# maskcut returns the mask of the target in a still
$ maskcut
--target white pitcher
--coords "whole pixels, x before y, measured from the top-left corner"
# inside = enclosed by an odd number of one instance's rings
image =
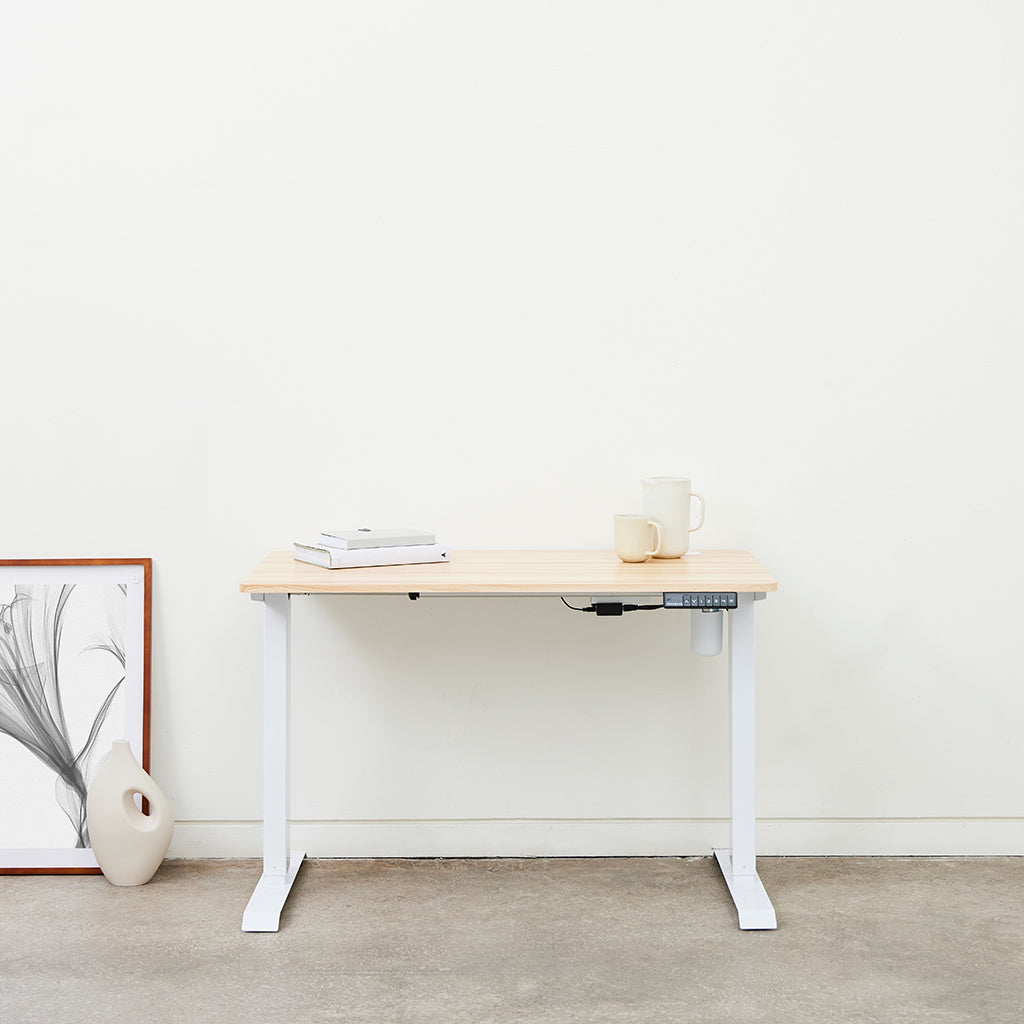
[[[701,528],[704,523],[706,507],[703,495],[691,490],[691,480],[687,478],[669,477],[652,477],[642,481],[644,496],[643,508],[644,513],[658,520],[662,526],[662,541],[660,551],[653,557],[660,558],[676,558],[685,554],[689,546],[689,534]],[[697,498],[700,504],[699,519],[695,525],[690,525],[691,498]]]

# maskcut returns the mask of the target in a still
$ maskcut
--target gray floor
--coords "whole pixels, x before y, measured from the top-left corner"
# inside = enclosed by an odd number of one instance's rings
[[[97,876],[0,877],[0,1020],[11,1024],[113,1022],[454,1022],[768,1022],[1021,1022],[1024,1018],[1024,858],[943,859],[761,858],[760,873],[779,913],[777,932],[740,932],[716,864],[710,859],[311,861],[304,864],[277,934],[241,934],[240,914],[260,871],[257,861],[169,861],[146,887],[119,890]]]

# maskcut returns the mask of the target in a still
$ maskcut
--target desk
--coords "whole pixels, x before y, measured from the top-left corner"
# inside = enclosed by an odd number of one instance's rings
[[[731,728],[730,847],[714,851],[737,910],[741,929],[775,929],[775,912],[755,869],[755,708],[754,601],[777,589],[777,582],[745,551],[707,551],[673,559],[624,564],[610,551],[528,551],[454,552],[446,563],[329,570],[294,560],[290,551],[269,554],[242,582],[239,589],[264,603],[264,692],[263,873],[243,915],[243,931],[277,931],[282,910],[305,853],[289,850],[289,723],[290,597],[305,594],[382,594],[528,596],[555,595],[587,601],[594,597],[662,594],[667,618],[682,610],[682,595],[736,594],[735,607],[730,607],[728,636]]]

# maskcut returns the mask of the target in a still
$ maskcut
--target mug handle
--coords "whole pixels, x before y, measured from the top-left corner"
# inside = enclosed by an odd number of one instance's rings
[[[653,526],[656,532],[656,542],[653,550],[646,552],[646,557],[656,556],[661,552],[663,537],[661,523],[655,519],[649,519],[648,525]]]
[[[699,499],[700,503],[700,520],[697,525],[689,528],[689,532],[694,532],[699,529],[704,525],[706,510],[705,500],[702,494],[698,492],[691,492],[690,496],[691,498],[695,497]]]

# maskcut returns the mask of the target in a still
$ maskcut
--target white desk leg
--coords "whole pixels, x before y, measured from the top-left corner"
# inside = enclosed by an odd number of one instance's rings
[[[265,612],[264,661],[263,841],[263,872],[243,915],[242,930],[250,932],[277,931],[282,910],[304,856],[303,851],[288,851],[289,787],[289,688],[290,598],[287,594],[262,594]]]
[[[755,839],[755,675],[754,652],[754,594],[742,593],[738,595],[738,608],[730,611],[729,640],[729,656],[731,720],[731,850],[714,850],[738,913],[740,929],[773,929],[777,927],[774,909],[756,872]]]

